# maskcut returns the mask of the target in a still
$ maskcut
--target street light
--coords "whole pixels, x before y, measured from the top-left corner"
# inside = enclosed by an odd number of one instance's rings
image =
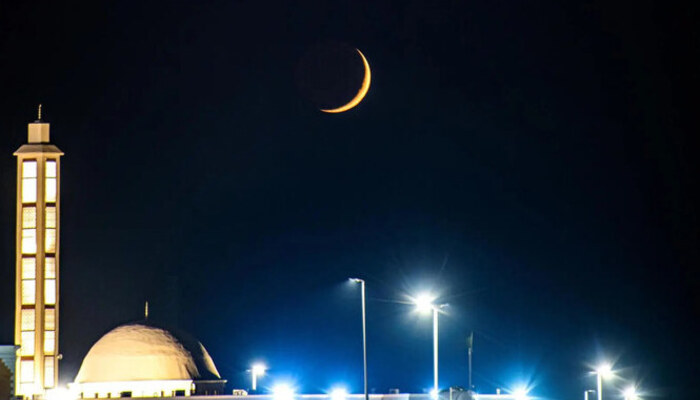
[[[446,304],[437,305],[433,304],[434,297],[428,294],[421,294],[421,295],[413,299],[414,303],[419,311],[422,312],[432,310],[433,316],[433,352],[434,386],[431,393],[434,398],[438,397],[439,390],[438,385],[438,314],[440,309],[446,306]]]
[[[630,386],[623,391],[623,395],[625,400],[637,400],[639,397],[634,386]]]
[[[363,362],[364,384],[364,390],[365,400],[369,400],[368,392],[367,373],[367,360],[366,337],[366,312],[365,289],[365,282],[363,279],[355,278],[350,278],[350,281],[361,284],[361,296],[362,318],[362,325],[363,347]]]
[[[522,387],[517,389],[512,392],[513,398],[515,400],[529,400],[528,392],[527,388]]]
[[[613,373],[610,364],[606,363],[602,363],[604,364],[599,365],[593,373],[597,376],[597,396],[598,400],[602,400],[602,381],[604,378],[607,379],[613,376]]]
[[[252,391],[256,391],[257,387],[257,378],[265,375],[266,367],[262,364],[254,364],[251,369],[252,381]]]
[[[332,388],[330,395],[331,400],[346,400],[348,396],[348,394],[347,390],[343,387],[338,387],[333,389]]]
[[[593,390],[586,390],[584,393],[584,400],[589,400],[589,393],[594,393],[597,391]]]
[[[286,384],[283,383],[275,385],[272,389],[273,397],[274,400],[293,400],[295,395],[294,389]]]

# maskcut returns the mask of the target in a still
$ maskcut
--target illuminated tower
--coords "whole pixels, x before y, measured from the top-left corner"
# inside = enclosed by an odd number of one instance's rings
[[[59,306],[59,237],[60,193],[60,157],[64,154],[56,146],[49,143],[49,124],[41,121],[41,106],[37,121],[28,124],[28,143],[21,146],[14,154],[17,160],[16,275],[15,344],[21,346],[16,368],[17,377],[16,394],[29,398],[43,393],[56,385],[58,374],[57,362],[58,352]]]

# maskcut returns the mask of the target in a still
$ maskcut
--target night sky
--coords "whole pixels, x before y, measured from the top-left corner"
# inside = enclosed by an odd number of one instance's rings
[[[440,319],[440,385],[467,385],[466,336],[475,331],[474,384],[482,393],[527,382],[541,398],[578,399],[596,382],[586,371],[604,357],[617,361],[621,376],[639,382],[648,395],[695,398],[689,391],[697,370],[698,267],[697,150],[698,12],[660,2],[455,1],[235,2],[90,2],[83,5],[0,2],[0,343],[13,343],[16,149],[26,141],[26,124],[36,118],[37,103],[43,103],[53,142],[63,150],[61,237],[61,382],[72,381],[86,352],[99,337],[119,324],[143,318],[144,301],[150,301],[151,319],[187,330],[203,342],[230,388],[248,388],[247,367],[258,359],[271,367],[261,386],[286,378],[304,392],[321,392],[342,381],[354,392],[362,392],[360,289],[346,281],[353,275],[367,280],[369,384],[372,391],[423,391],[432,385],[431,318],[417,315],[407,301],[409,295],[431,289],[450,305]],[[319,102],[348,98],[363,76],[358,59],[347,55],[355,46],[365,54],[372,68],[372,87],[362,103],[347,113],[331,115],[318,111]],[[341,62],[313,63],[319,49],[337,49]]]

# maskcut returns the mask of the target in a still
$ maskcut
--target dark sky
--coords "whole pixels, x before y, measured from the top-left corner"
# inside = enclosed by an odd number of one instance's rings
[[[116,325],[141,318],[145,300],[150,301],[152,318],[187,330],[204,343],[231,388],[249,386],[245,370],[253,360],[265,360],[271,369],[263,387],[285,377],[305,392],[320,392],[343,380],[355,393],[362,390],[359,290],[345,283],[350,275],[367,279],[370,388],[382,393],[391,388],[420,392],[431,385],[431,323],[404,303],[409,294],[432,288],[450,307],[440,321],[441,385],[466,385],[466,335],[475,331],[475,384],[483,393],[527,381],[542,398],[575,399],[595,384],[586,367],[604,356],[617,360],[623,377],[638,381],[653,396],[692,397],[689,378],[697,366],[698,249],[696,157],[698,11],[658,2],[465,1],[225,2],[92,2],[82,5],[2,1],[0,11],[0,344],[13,342],[15,162],[12,152],[26,141],[26,128],[41,101],[55,143],[66,153],[62,166],[61,299],[61,382],[71,382],[91,344]],[[372,86],[364,102],[346,114],[321,114],[305,89],[305,54],[327,47],[360,48],[372,66]],[[358,83],[357,67],[332,64],[318,75]]]

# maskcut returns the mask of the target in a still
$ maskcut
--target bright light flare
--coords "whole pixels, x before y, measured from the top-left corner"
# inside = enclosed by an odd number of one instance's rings
[[[252,367],[252,373],[259,377],[264,375],[266,371],[266,366],[262,364],[254,364]]]
[[[425,293],[413,299],[413,301],[417,308],[421,312],[426,312],[431,310],[435,307],[433,303],[435,297],[429,294]]]
[[[431,399],[435,400],[438,399],[439,394],[438,390],[434,388],[435,389],[430,390],[430,395]]]
[[[67,389],[58,387],[60,388],[48,389],[46,391],[46,400],[72,400],[77,397]]]
[[[276,384],[272,389],[274,400],[293,400],[294,398],[295,392],[293,388],[286,384]]]
[[[346,399],[348,395],[348,390],[343,387],[336,387],[331,390],[330,396],[331,400],[346,400]]]
[[[526,388],[521,387],[516,389],[512,392],[513,398],[515,400],[529,400],[528,392],[527,388]]]
[[[639,399],[639,397],[635,387],[634,386],[630,386],[623,391],[623,395],[625,400],[635,400]]]
[[[613,377],[613,373],[611,365],[608,363],[602,363],[596,368],[595,373],[600,376],[604,379],[608,379],[612,377]]]

